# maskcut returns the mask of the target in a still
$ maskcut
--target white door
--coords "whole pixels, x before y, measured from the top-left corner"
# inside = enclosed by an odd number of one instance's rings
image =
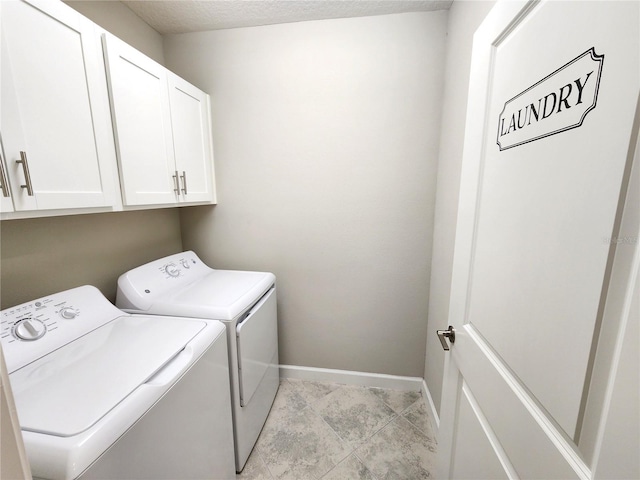
[[[179,192],[178,177],[175,167],[166,69],[140,52],[111,35],[106,34],[104,38],[110,92],[119,165],[125,205],[169,204],[177,202]]]
[[[637,220],[638,206],[626,198],[638,184],[630,181],[637,134],[640,62],[640,2],[499,2],[475,34],[474,40],[449,322],[456,332],[446,363],[439,440],[439,478],[524,478],[546,479],[594,478],[598,466],[619,350],[628,315],[623,314],[633,291],[632,258],[638,257]],[[619,241],[625,229],[631,229],[630,241]]]
[[[108,101],[99,38],[92,23],[63,3],[38,0],[25,1],[2,1],[1,33],[2,137],[6,165],[16,210],[54,209],[109,206],[113,200],[113,173],[109,164],[114,160],[108,113]]]
[[[211,131],[209,119],[210,104],[208,95],[171,72],[168,72],[171,114],[171,121],[173,134],[176,168],[179,173],[181,200],[187,202],[214,201],[213,156],[211,145]]]

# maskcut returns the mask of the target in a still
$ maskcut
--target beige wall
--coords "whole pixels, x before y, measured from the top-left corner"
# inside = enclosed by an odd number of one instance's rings
[[[0,271],[1,305],[4,308],[55,292],[85,284],[95,285],[111,300],[115,300],[116,284],[118,276],[129,269],[141,264],[181,250],[180,226],[177,208],[150,211],[126,212],[1,221],[1,258]]]
[[[435,333],[436,329],[446,329],[448,324],[449,299],[453,257],[464,133],[473,34],[493,5],[492,1],[462,1],[456,0],[449,11],[447,35],[444,103],[442,117],[442,131],[440,142],[435,218],[431,272],[428,331],[424,373],[424,377],[438,411],[440,407],[444,362],[444,352]]]
[[[444,58],[446,11],[441,11],[244,28],[164,37],[166,66],[209,93],[212,97],[213,131],[219,206],[182,211],[183,245],[196,251],[205,261],[218,268],[273,270],[279,281],[280,363],[422,377],[424,369],[429,275]]]
[[[20,220],[5,220],[0,223],[0,307],[5,308],[43,295],[84,284],[94,284],[110,299],[114,301],[117,276],[128,269],[161,256],[177,252],[182,249],[179,215],[178,209],[167,209],[135,212],[70,216]],[[150,55],[162,52],[162,38],[120,2],[71,2],[74,7],[85,6],[80,12],[95,22],[109,28],[118,28],[124,38],[135,47]]]

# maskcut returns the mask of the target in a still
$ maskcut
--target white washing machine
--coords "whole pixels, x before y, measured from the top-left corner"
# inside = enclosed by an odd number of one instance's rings
[[[116,303],[118,307],[130,312],[219,320],[226,325],[229,359],[236,466],[238,473],[242,470],[265,422],[279,386],[278,340],[275,277],[272,273],[222,270],[211,269],[200,260],[194,252],[188,251],[160,259],[131,270],[119,277]]]
[[[187,322],[181,318],[136,316],[125,313],[113,306],[95,287],[83,286],[38,299],[0,312],[2,344],[26,450],[34,478],[51,479],[234,479],[235,475],[226,341],[222,324],[193,319]]]

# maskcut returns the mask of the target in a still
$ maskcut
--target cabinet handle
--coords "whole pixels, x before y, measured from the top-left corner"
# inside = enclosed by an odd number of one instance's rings
[[[187,186],[186,175],[186,171],[183,171],[183,174],[179,176],[182,181],[183,185],[182,191],[184,195],[187,195]]]
[[[6,175],[4,163],[4,156],[1,150],[1,144],[0,146],[0,189],[2,189],[2,193],[3,197],[10,197],[10,194],[8,186],[8,181]]]
[[[34,196],[30,174],[28,164],[26,152],[20,151],[21,160],[16,160],[16,164],[22,164],[23,171],[25,177],[26,185],[21,185],[21,188],[26,188],[28,196]]]
[[[172,175],[172,176],[174,183],[174,193],[178,196],[180,192],[179,183],[178,177],[179,175],[178,171],[176,170],[174,175]]]

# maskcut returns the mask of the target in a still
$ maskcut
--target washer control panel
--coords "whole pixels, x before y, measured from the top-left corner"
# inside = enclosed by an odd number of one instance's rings
[[[54,294],[0,311],[0,339],[9,373],[37,359],[124,314],[110,303],[95,287],[85,286]]]

